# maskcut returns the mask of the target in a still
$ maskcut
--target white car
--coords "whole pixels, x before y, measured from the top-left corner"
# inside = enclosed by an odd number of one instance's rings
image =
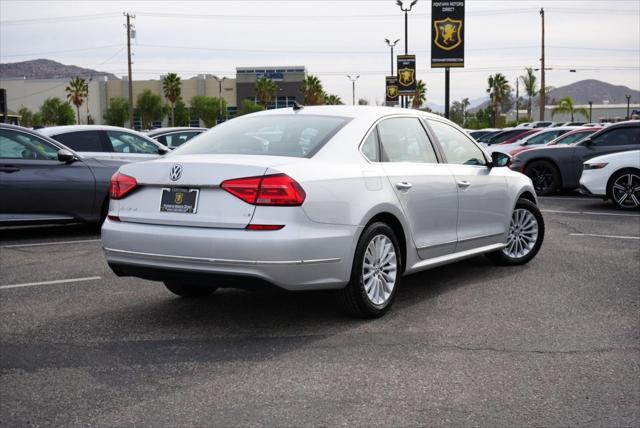
[[[529,262],[539,250],[544,236],[544,223],[530,178],[506,168],[510,157],[497,153],[491,158],[458,126],[438,116],[414,110],[381,107],[323,106],[297,108],[270,110],[235,118],[206,132],[161,159],[122,166],[111,182],[111,206],[102,230],[102,241],[108,264],[117,275],[162,281],[171,292],[184,297],[206,297],[219,287],[241,287],[269,283],[288,290],[338,289],[349,312],[369,318],[382,315],[391,306],[403,275],[484,253],[498,264],[517,265]],[[266,143],[255,135],[266,127],[275,130]]]
[[[80,154],[90,158],[136,162],[154,159],[171,151],[168,147],[141,133],[125,128],[103,125],[70,125],[68,126],[58,126],[39,129],[38,132],[56,140]]]
[[[581,191],[586,194],[600,196],[606,200],[610,198],[616,207],[626,210],[640,210],[640,150],[634,150],[595,157],[585,162],[580,180]]]

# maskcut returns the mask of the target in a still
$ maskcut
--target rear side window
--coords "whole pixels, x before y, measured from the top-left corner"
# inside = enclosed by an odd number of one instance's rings
[[[343,117],[306,115],[265,115],[267,116],[244,117],[233,119],[215,127],[188,144],[180,147],[175,152],[182,154],[219,154],[258,155],[304,157],[311,157],[345,125],[351,119]]]
[[[384,162],[413,162],[436,163],[438,162],[433,148],[424,128],[418,118],[392,118],[381,121],[378,125],[378,129],[382,148],[382,158]]]
[[[178,147],[197,135],[198,135],[202,132],[187,131],[185,132],[181,132],[168,134],[155,138],[159,142],[169,147],[174,148]]]
[[[80,132],[74,132],[56,135],[51,137],[75,151],[82,152],[104,152],[105,150],[102,143],[102,138],[99,131],[84,131]]]
[[[559,136],[567,132],[566,130],[559,130],[557,131],[543,132],[539,134],[533,136],[527,140],[527,144],[530,145],[546,144]]]
[[[463,133],[449,125],[439,121],[429,120],[429,124],[438,140],[445,154],[447,163],[453,164],[474,165],[486,165],[486,161],[481,149],[476,146],[474,142]]]
[[[640,144],[640,127],[624,127],[622,128],[612,129],[592,139],[595,146],[608,146],[631,145],[635,145]]]
[[[366,158],[373,162],[379,162],[378,149],[378,141],[377,132],[375,128],[369,133],[369,135],[363,144],[361,148],[362,152]]]
[[[113,147],[113,151],[118,153],[139,154],[158,154],[158,146],[140,137],[130,133],[118,131],[107,131],[108,137]]]

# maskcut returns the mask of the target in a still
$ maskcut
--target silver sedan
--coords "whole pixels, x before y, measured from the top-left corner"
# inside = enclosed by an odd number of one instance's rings
[[[510,158],[498,152],[490,157],[459,127],[440,117],[414,110],[374,107],[320,106],[266,111],[237,118],[213,128],[158,160],[122,166],[112,179],[110,209],[101,234],[108,263],[116,274],[162,281],[171,292],[184,297],[206,297],[219,287],[252,287],[270,284],[289,290],[338,289],[345,307],[357,316],[379,317],[390,308],[404,275],[484,253],[497,264],[517,265],[529,262],[541,247],[545,228],[530,178],[506,168]]]

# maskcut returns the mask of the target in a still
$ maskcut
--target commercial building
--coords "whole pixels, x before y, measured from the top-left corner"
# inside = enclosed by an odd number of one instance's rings
[[[256,102],[255,85],[259,78],[265,76],[274,80],[277,86],[277,96],[267,108],[280,108],[292,106],[294,101],[302,101],[300,87],[306,75],[306,68],[302,66],[289,66],[285,67],[237,67],[235,78],[221,77],[205,74],[182,80],[181,96],[188,108],[194,96],[222,97],[227,102],[227,113],[230,118],[236,115],[238,107],[246,99]],[[65,101],[67,97],[65,89],[69,83],[69,79],[46,79],[0,78],[0,88],[5,88],[7,92],[7,107],[16,113],[20,108],[25,107],[32,111],[38,111],[46,98],[57,97]],[[88,79],[88,97],[80,110],[81,123],[86,123],[89,115],[96,124],[102,124],[105,111],[111,98],[120,97],[128,100],[128,79],[110,80],[104,77]],[[159,79],[133,80],[133,92],[134,104],[139,94],[146,90],[150,90],[164,98],[162,90],[162,75]],[[190,126],[202,126],[201,121],[195,117],[191,117]],[[166,126],[169,118],[165,118],[160,122],[154,122],[152,126]],[[140,120],[135,120],[136,129],[140,127]]]

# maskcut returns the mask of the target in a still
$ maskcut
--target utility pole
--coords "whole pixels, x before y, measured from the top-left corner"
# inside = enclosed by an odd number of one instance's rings
[[[544,9],[541,7],[540,12],[542,25],[541,60],[541,78],[540,101],[540,120],[543,121],[545,120],[545,22]]]
[[[355,78],[353,78],[349,75],[347,75],[348,79],[351,80],[352,84],[352,99],[353,105],[356,105],[355,100],[355,85],[356,79],[357,81],[360,76],[360,75],[355,76]]]
[[[449,119],[450,113],[450,69],[449,67],[445,67],[445,110],[444,112],[445,118]]]
[[[627,111],[626,120],[630,120],[630,103],[631,95],[625,95],[625,96],[627,100]]]
[[[131,19],[135,19],[135,15],[131,15],[131,14],[127,12],[122,14],[126,17],[127,43],[128,67],[128,87],[129,109],[129,123],[130,129],[134,129],[133,94],[132,72],[131,49],[131,40],[132,26],[130,22]]]
[[[588,101],[589,107],[589,122],[592,123],[592,109],[593,101]]]
[[[516,126],[518,125],[519,119],[519,77],[516,77]]]

